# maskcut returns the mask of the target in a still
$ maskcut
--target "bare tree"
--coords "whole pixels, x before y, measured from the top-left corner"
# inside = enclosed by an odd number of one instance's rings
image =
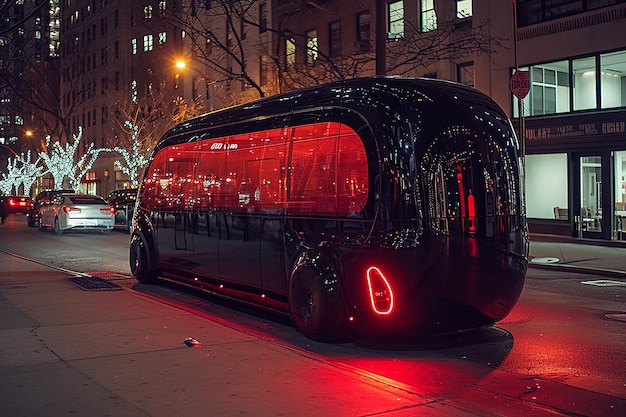
[[[173,96],[163,91],[151,91],[150,94],[140,95],[137,90],[137,86],[134,81],[129,96],[124,95],[119,97],[115,102],[114,119],[118,129],[122,134],[120,139],[113,144],[108,145],[131,152],[131,155],[147,155],[156,145],[161,136],[172,126],[201,114],[203,110],[201,103],[194,102],[188,103],[180,96]]]
[[[282,9],[271,29],[277,39],[272,57],[281,85],[281,91],[361,76],[374,75],[376,56],[372,34],[368,34],[357,42],[353,48],[331,55],[326,46],[321,46],[309,39],[305,33],[297,28],[302,25],[301,17],[306,16],[313,22],[320,17],[335,16],[340,8],[347,5],[338,1],[327,2],[323,8],[311,2],[305,3],[299,7]],[[411,17],[402,20],[404,31],[396,37],[388,39],[386,46],[386,73],[396,75],[409,75],[414,76],[434,73],[438,63],[445,62],[460,64],[470,61],[478,54],[491,55],[495,50],[503,48],[503,37],[490,34],[490,21],[479,21],[473,18],[462,19],[458,18],[438,20],[438,26],[432,30],[424,31]],[[299,46],[299,55],[287,59],[285,45],[289,42]],[[372,19],[381,18],[372,15]]]
[[[168,24],[184,32],[188,46],[189,58],[199,67],[208,83],[221,93],[222,99],[230,99],[224,104],[229,105],[265,96],[270,88],[263,84],[257,70],[257,59],[267,53],[266,47],[255,33],[266,29],[266,22],[259,20],[259,2],[255,0],[217,0],[210,2],[186,2],[179,13],[175,13],[167,20]],[[241,88],[236,87],[238,82]]]

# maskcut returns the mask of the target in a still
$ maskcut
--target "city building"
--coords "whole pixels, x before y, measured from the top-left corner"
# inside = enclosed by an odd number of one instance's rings
[[[471,85],[494,98],[511,115],[525,152],[526,176],[526,208],[531,232],[605,239],[620,239],[626,212],[626,5],[624,0],[528,0],[506,1],[420,0],[416,1],[383,1],[386,53],[385,73],[440,78]],[[378,2],[374,0],[357,2],[278,0],[274,20],[281,25],[281,33],[293,33],[293,38],[279,40],[282,56],[278,61],[294,67],[301,78],[332,74],[337,62],[345,62],[343,76],[375,74],[371,53],[375,48],[376,9]],[[528,71],[528,94],[520,105],[510,89],[509,81],[515,70]],[[470,51],[470,43],[486,43]],[[334,64],[324,67],[326,57]],[[427,55],[443,43],[444,48]],[[413,55],[422,56],[418,62]]]
[[[149,0],[130,4],[117,0],[61,0],[60,101],[69,131],[75,133],[80,125],[84,130],[83,140],[100,148],[128,147],[134,130],[140,132],[141,151],[148,152],[168,126],[195,115],[300,87],[346,78],[379,74],[431,77],[458,82],[479,89],[495,99],[511,117],[524,151],[526,171],[526,205],[530,232],[605,239],[620,239],[626,207],[626,0],[357,0]],[[127,176],[114,163],[121,155],[104,152],[84,179],[83,190],[105,195],[112,190],[130,186]],[[510,78],[516,72],[528,78],[527,93],[523,101],[511,93]]]
[[[57,0],[26,0],[2,3],[0,13],[0,165],[3,170],[7,165],[7,158],[22,153],[38,142],[54,123],[53,118],[43,110],[49,105],[57,107],[58,85],[57,71],[58,63],[59,31],[60,19]],[[32,86],[37,86],[37,92],[32,92]]]

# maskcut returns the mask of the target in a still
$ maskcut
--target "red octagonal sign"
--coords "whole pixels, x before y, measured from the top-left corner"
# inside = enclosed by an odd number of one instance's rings
[[[530,85],[530,80],[529,71],[521,71],[517,70],[510,79],[510,89],[513,94],[520,99],[524,99],[527,95],[529,91]]]

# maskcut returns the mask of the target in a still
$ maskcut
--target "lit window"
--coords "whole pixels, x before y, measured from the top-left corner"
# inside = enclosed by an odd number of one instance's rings
[[[574,106],[574,110],[592,109],[596,109],[596,72],[595,57],[584,58],[572,60]]]
[[[601,87],[601,108],[613,108],[626,106],[626,51],[619,51],[600,55],[601,75],[600,81]]]
[[[434,4],[434,0],[421,0],[421,31],[424,32],[432,31],[437,29],[437,18],[435,9]]]
[[[456,1],[457,9],[457,18],[464,18],[472,16],[472,0],[458,0]]]
[[[165,44],[167,40],[167,33],[165,32],[160,32],[159,35],[159,44]]]
[[[397,1],[388,3],[388,39],[396,39],[404,37],[404,14],[403,1]]]
[[[148,20],[152,19],[152,12],[153,10],[152,5],[148,5],[144,7],[144,17],[147,21]]]
[[[131,40],[131,47],[132,55],[136,55],[138,51],[137,39],[135,38]]]
[[[286,58],[286,62],[287,66],[291,66],[295,65],[296,47],[295,40],[291,38],[287,38],[285,42]]]
[[[150,35],[144,35],[144,52],[147,52],[153,50],[153,35],[149,34]]]
[[[161,17],[165,17],[167,7],[167,3],[166,0],[161,0],[159,3],[159,13]]]
[[[311,65],[315,63],[319,56],[318,41],[317,30],[311,30],[306,33],[307,47],[307,64]]]

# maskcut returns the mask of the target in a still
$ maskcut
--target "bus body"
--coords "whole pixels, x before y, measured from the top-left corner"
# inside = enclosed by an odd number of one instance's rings
[[[491,99],[476,90],[445,81],[389,77],[375,77],[349,80],[301,90],[214,112],[174,126],[157,144],[141,184],[133,221],[130,250],[131,271],[140,282],[151,282],[161,276],[220,295],[289,314],[299,329],[311,339],[329,340],[347,334],[374,335],[422,335],[475,328],[491,324],[507,316],[519,298],[526,275],[528,250],[518,143],[508,118]]]

